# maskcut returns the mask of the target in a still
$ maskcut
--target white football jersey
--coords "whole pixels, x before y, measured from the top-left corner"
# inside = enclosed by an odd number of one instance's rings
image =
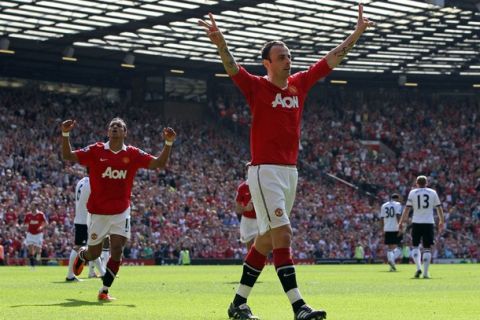
[[[413,208],[413,214],[412,223],[429,223],[434,224],[434,210],[436,207],[441,205],[438,195],[434,189],[428,188],[417,188],[411,190],[408,196],[407,203],[406,205]]]
[[[87,223],[88,211],[86,206],[90,195],[91,190],[90,188],[89,177],[84,177],[77,183],[75,191],[75,213],[74,224],[82,224],[86,225]]]
[[[398,231],[398,221],[397,216],[401,215],[402,213],[402,206],[399,202],[391,200],[385,203],[381,206],[380,217],[384,219],[384,231],[387,232]]]

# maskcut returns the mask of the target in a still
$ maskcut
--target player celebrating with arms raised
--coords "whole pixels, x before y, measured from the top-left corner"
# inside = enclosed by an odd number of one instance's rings
[[[339,64],[367,28],[374,24],[363,16],[363,7],[359,4],[357,26],[355,30],[344,42],[306,70],[291,75],[291,57],[289,48],[282,41],[272,41],[265,44],[261,52],[263,64],[267,71],[267,75],[263,77],[252,75],[236,63],[229,49],[222,33],[217,26],[212,14],[209,14],[210,22],[200,20],[199,24],[205,27],[208,37],[216,46],[226,71],[245,96],[252,113],[252,121],[250,138],[251,156],[251,165],[248,170],[248,183],[257,217],[259,233],[246,257],[238,290],[228,310],[228,314],[231,319],[259,319],[251,311],[247,304],[247,299],[266,262],[266,257],[272,250],[275,268],[283,288],[291,304],[296,320],[326,319],[326,312],[322,310],[314,310],[306,304],[298,288],[291,250],[292,234],[289,217],[295,198],[298,175],[296,166],[299,147],[301,117],[306,96],[308,92],[318,80],[324,77]]]
[[[83,269],[84,263],[98,258],[101,254],[104,237],[110,236],[111,255],[106,267],[106,272],[102,279],[104,283],[98,295],[98,300],[109,301],[114,299],[109,295],[108,291],[113,282],[120,267],[123,249],[130,236],[130,200],[133,183],[137,170],[141,168],[156,169],[162,169],[166,166],[176,134],[172,128],[164,128],[163,133],[165,140],[164,148],[157,158],[135,147],[125,145],[124,141],[127,135],[127,127],[125,121],[120,118],[113,118],[108,125],[108,136],[109,140],[107,143],[99,142],[82,149],[73,151],[70,144],[69,137],[70,131],[75,127],[75,121],[71,120],[64,121],[61,126],[62,132],[62,153],[63,159],[79,163],[88,167],[90,181],[91,193],[87,203],[87,208],[91,215],[91,221],[89,226],[88,249],[81,248],[73,264],[73,271],[75,275],[79,275]]]

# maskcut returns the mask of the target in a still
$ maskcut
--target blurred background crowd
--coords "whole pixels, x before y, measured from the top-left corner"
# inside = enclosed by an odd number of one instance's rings
[[[0,95],[0,244],[4,247],[5,259],[26,257],[24,217],[36,197],[49,222],[44,231],[43,259],[68,258],[73,242],[74,194],[75,184],[87,173],[83,167],[62,161],[60,155],[60,122],[71,117],[78,122],[70,137],[74,148],[81,148],[97,141],[106,141],[107,124],[115,115],[125,118],[128,128],[127,142],[155,155],[164,147],[161,132],[164,126],[172,126],[179,134],[168,166],[164,171],[139,171],[134,186],[132,200],[132,237],[124,252],[126,258],[176,259],[181,249],[188,248],[192,258],[242,259],[247,250],[239,241],[238,218],[235,212],[235,195],[237,186],[245,177],[244,165],[249,159],[249,109],[237,92],[224,92],[211,97],[207,115],[197,122],[162,118],[155,109],[137,108],[98,97],[82,97],[48,93],[32,90],[1,89]],[[480,259],[480,124],[478,103],[468,99],[441,97],[432,94],[380,89],[349,91],[320,88],[309,98],[304,112],[299,161],[299,181],[296,200],[291,217],[295,236],[293,245],[294,257],[298,259],[352,258],[357,245],[363,245],[366,258],[382,258],[385,254],[378,216],[380,206],[394,192],[401,194],[404,201],[418,174],[428,175],[430,186],[438,191],[446,216],[446,230],[437,236],[434,258],[455,258]]]

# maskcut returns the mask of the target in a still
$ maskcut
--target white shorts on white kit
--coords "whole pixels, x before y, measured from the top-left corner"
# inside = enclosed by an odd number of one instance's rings
[[[27,231],[25,242],[26,245],[28,246],[32,245],[36,247],[42,248],[43,242],[43,232],[36,234],[32,234],[28,232]]]
[[[248,170],[248,184],[256,213],[259,232],[262,235],[271,229],[285,225],[290,224],[289,216],[294,204],[298,179],[298,172],[296,168],[292,166],[272,165],[258,165],[256,166],[250,166]]]
[[[129,206],[125,211],[119,214],[113,215],[109,215],[91,214],[89,227],[88,228],[89,235],[87,243],[90,246],[96,245],[103,242],[103,240],[107,235],[114,234],[122,236],[130,240],[130,212],[131,210]]]
[[[243,243],[247,243],[252,240],[257,236],[259,231],[257,221],[257,219],[243,216],[241,217],[240,228],[240,241]]]

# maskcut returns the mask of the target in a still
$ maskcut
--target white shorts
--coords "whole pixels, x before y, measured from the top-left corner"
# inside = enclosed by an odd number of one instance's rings
[[[264,234],[271,229],[290,224],[289,216],[292,209],[295,198],[298,179],[298,171],[295,167],[276,165],[258,165],[249,167],[247,180],[257,217],[257,222],[260,236]]]
[[[240,228],[240,241],[243,243],[247,243],[255,238],[258,234],[258,228],[257,219],[253,218],[249,218],[244,216],[241,217]]]
[[[107,215],[91,214],[89,227],[88,228],[89,238],[88,236],[87,244],[90,246],[96,245],[102,243],[104,238],[108,235],[113,234],[119,235],[124,237],[130,240],[130,206],[122,213],[114,215]]]
[[[28,246],[32,245],[37,247],[42,248],[43,240],[43,232],[42,232],[38,234],[32,234],[27,232],[26,237],[25,244]]]

